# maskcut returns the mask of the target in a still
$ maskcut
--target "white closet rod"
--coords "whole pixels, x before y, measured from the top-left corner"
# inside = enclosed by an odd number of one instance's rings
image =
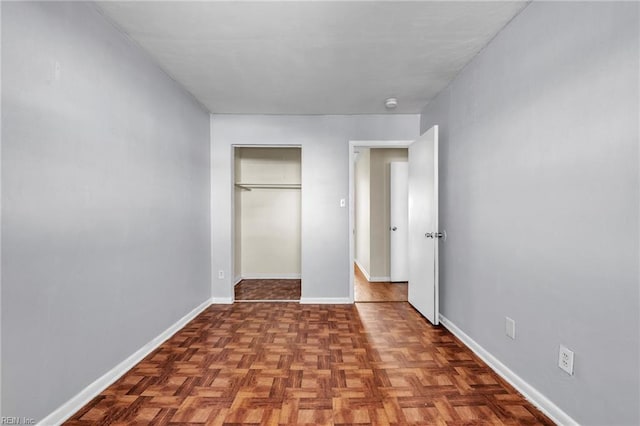
[[[246,190],[259,189],[300,189],[302,184],[279,184],[275,183],[271,184],[262,184],[240,183],[236,183],[235,186],[239,187]]]

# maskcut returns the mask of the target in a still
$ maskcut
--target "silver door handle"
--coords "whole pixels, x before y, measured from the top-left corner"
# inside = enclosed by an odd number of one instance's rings
[[[390,228],[391,231],[396,231],[397,229],[397,227],[393,226],[395,227]]]
[[[440,232],[436,232],[438,233],[425,233],[425,237],[430,238],[443,238],[444,236],[444,234]]]

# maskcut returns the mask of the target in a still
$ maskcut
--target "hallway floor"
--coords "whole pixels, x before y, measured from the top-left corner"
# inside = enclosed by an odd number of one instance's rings
[[[378,282],[369,282],[358,267],[357,265],[354,265],[354,300],[358,302],[406,302],[408,299],[408,287],[407,283]]]
[[[70,425],[225,424],[362,424],[385,425],[503,424],[552,425],[550,421],[507,384],[444,328],[431,326],[407,303],[363,303],[352,305],[301,305],[297,303],[238,303],[211,306],[73,416],[66,424]]]

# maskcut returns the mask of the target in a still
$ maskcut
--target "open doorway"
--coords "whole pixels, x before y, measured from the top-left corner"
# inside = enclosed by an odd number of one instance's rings
[[[439,125],[434,125],[413,141],[350,141],[349,170],[349,191],[350,209],[349,213],[350,285],[350,297],[354,301],[354,289],[355,275],[354,271],[356,238],[355,217],[355,168],[356,152],[360,147],[371,148],[385,148],[408,147],[408,175],[407,179],[408,197],[407,213],[408,217],[408,262],[409,268],[407,301],[422,315],[434,325],[439,324],[439,241],[447,238],[446,230],[439,230],[438,195],[438,157]]]
[[[352,284],[353,298],[355,302],[408,301],[407,274],[398,273],[398,258],[406,262],[408,246],[405,239],[403,251],[398,239],[400,231],[407,232],[406,217],[404,223],[393,223],[394,203],[398,203],[398,182],[394,188],[392,175],[394,170],[404,171],[406,177],[409,141],[352,141],[350,149],[352,162],[350,166],[351,218],[352,242],[351,246]],[[407,197],[405,179],[404,188],[404,214],[406,215]]]
[[[301,294],[301,238],[300,234],[301,212],[301,147],[250,147],[236,146],[234,150],[234,269],[235,276],[234,295],[235,301],[299,301]]]

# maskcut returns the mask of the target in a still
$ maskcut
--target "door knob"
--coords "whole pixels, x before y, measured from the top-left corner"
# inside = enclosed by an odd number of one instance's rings
[[[425,233],[425,237],[430,238],[442,238],[446,235],[440,232],[436,232],[434,233]]]
[[[395,226],[391,228],[390,227],[391,231],[396,231],[397,229],[397,227]]]

